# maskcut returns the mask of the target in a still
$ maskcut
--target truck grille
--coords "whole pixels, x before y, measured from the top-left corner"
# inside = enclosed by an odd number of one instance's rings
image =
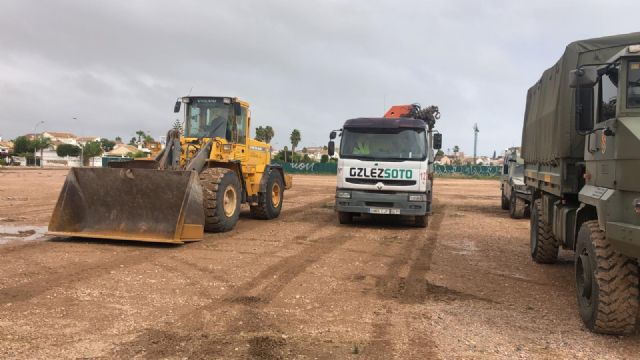
[[[367,185],[374,185],[380,182],[388,186],[411,186],[416,185],[416,180],[396,180],[374,179],[352,178],[346,178],[345,180],[350,183],[354,184]]]

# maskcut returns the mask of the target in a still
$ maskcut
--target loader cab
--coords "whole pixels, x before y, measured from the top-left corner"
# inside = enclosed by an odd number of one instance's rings
[[[248,103],[234,98],[224,97],[183,97],[180,102],[185,104],[184,114],[185,118],[184,137],[197,139],[208,138],[218,138],[225,139],[227,142],[237,144],[246,144],[247,140],[249,125],[249,116]],[[180,107],[178,102],[174,110],[179,111]]]

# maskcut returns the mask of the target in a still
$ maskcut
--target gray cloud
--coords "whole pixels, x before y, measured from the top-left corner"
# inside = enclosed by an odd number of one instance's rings
[[[479,149],[484,155],[519,143],[526,90],[559,57],[568,42],[579,39],[635,31],[635,15],[639,7],[634,1],[608,1],[606,6],[597,1],[548,1],[528,2],[502,1],[239,1],[227,2],[183,1],[49,1],[11,0],[0,3],[0,136],[10,138],[32,131],[36,121],[45,120],[44,130],[71,131],[78,134],[130,138],[138,128],[161,136],[177,117],[171,112],[174,99],[193,88],[193,94],[238,96],[252,102],[253,127],[267,124],[275,127],[277,148],[287,143],[291,129],[300,128],[304,146],[325,144],[329,130],[339,127],[345,119],[358,116],[380,116],[390,104],[418,102],[439,105],[443,115],[438,127],[444,134],[444,148],[458,144],[466,153],[472,151],[474,121],[481,128]]]

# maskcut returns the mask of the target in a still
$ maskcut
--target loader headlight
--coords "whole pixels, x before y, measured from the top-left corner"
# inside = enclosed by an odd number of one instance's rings
[[[231,152],[232,150],[232,144],[223,144],[223,151],[227,152]]]
[[[426,201],[426,194],[410,194],[408,200],[410,201],[417,202]]]
[[[351,193],[347,191],[337,191],[336,194],[336,198],[345,199],[350,199],[351,197]]]

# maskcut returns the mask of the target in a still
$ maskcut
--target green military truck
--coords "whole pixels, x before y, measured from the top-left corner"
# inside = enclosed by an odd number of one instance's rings
[[[520,155],[519,148],[509,148],[504,155],[504,162],[501,177],[501,206],[503,210],[509,210],[510,218],[519,219],[530,216],[529,205],[531,198],[531,192],[524,182],[524,162]]]
[[[568,45],[563,55],[555,65],[544,72],[540,80],[528,90],[522,141],[522,154],[525,164],[525,182],[532,194],[531,217],[531,256],[537,263],[552,263],[557,259],[559,247],[574,250],[576,291],[580,315],[587,328],[594,332],[612,334],[626,334],[634,331],[638,309],[638,261],[640,250],[640,32],[574,42]]]

